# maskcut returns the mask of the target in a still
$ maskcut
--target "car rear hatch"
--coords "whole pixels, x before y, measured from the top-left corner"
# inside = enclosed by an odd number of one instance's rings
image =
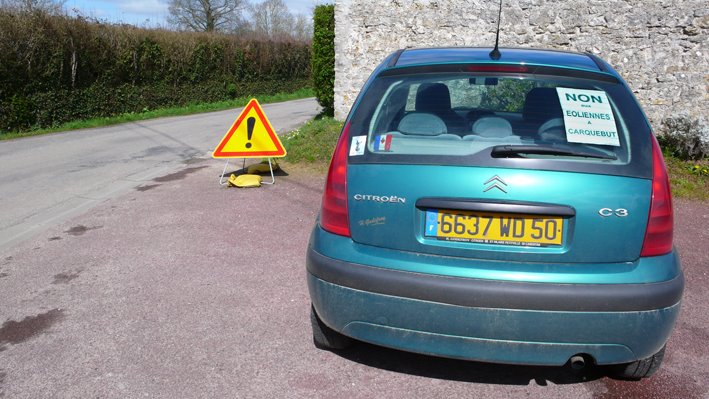
[[[651,181],[646,179],[586,173],[458,166],[366,164],[350,166],[348,170],[348,200],[351,236],[358,243],[411,252],[480,259],[508,261],[569,263],[582,262],[592,263],[633,261],[638,258],[642,247],[650,204]]]
[[[347,201],[351,239],[360,244],[416,253],[498,261],[576,263],[634,262],[642,253],[653,190],[652,137],[647,120],[625,84],[609,74],[544,67],[484,65],[448,65],[387,70],[371,82],[348,120]]]

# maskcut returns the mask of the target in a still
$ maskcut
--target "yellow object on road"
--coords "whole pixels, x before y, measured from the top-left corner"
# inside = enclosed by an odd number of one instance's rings
[[[261,176],[252,174],[244,174],[237,177],[233,173],[228,180],[228,185],[242,188],[255,187],[261,187],[262,178]]]

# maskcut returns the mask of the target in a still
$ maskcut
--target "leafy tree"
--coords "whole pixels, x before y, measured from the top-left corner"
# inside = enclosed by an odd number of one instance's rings
[[[178,28],[195,31],[204,31],[208,32],[217,31],[230,31],[235,29],[242,23],[241,12],[245,5],[244,0],[170,0],[169,5],[169,13],[168,22]]]
[[[480,108],[498,111],[513,112],[522,112],[523,107],[526,94],[535,86],[535,82],[530,80],[504,79],[500,79],[499,83],[494,86],[486,86],[487,90],[484,92],[480,106]]]
[[[314,10],[313,24],[314,28],[312,48],[312,73],[315,93],[319,103],[324,108],[324,112],[328,115],[333,115],[334,111],[335,51],[334,43],[335,33],[334,4],[316,6]]]

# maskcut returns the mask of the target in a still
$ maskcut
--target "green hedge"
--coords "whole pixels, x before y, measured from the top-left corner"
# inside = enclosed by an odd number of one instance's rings
[[[324,108],[324,112],[329,115],[332,115],[334,110],[335,54],[334,42],[335,34],[334,5],[321,5],[314,8],[314,22],[313,24],[314,32],[312,48],[313,53],[312,58],[312,64],[313,86],[320,105]]]
[[[113,115],[197,102],[220,101],[236,97],[296,90],[310,85],[310,43],[243,40],[236,36],[216,33],[198,33],[140,29],[131,26],[102,23],[81,18],[48,15],[41,13],[16,13],[0,10],[0,132],[54,126],[72,120]]]

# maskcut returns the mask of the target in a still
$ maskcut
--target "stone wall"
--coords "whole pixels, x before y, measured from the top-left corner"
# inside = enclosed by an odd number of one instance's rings
[[[694,117],[709,116],[709,2],[705,0],[644,1],[636,0],[570,0],[560,1],[538,0],[506,0],[502,15],[500,47],[550,48],[598,54],[616,68],[627,81],[646,110],[654,127],[658,128],[663,118],[680,113],[687,113]],[[399,48],[412,47],[471,46],[493,46],[499,2],[495,0],[336,0],[336,49],[335,116],[339,119],[345,118],[358,92],[371,72],[386,55]]]

